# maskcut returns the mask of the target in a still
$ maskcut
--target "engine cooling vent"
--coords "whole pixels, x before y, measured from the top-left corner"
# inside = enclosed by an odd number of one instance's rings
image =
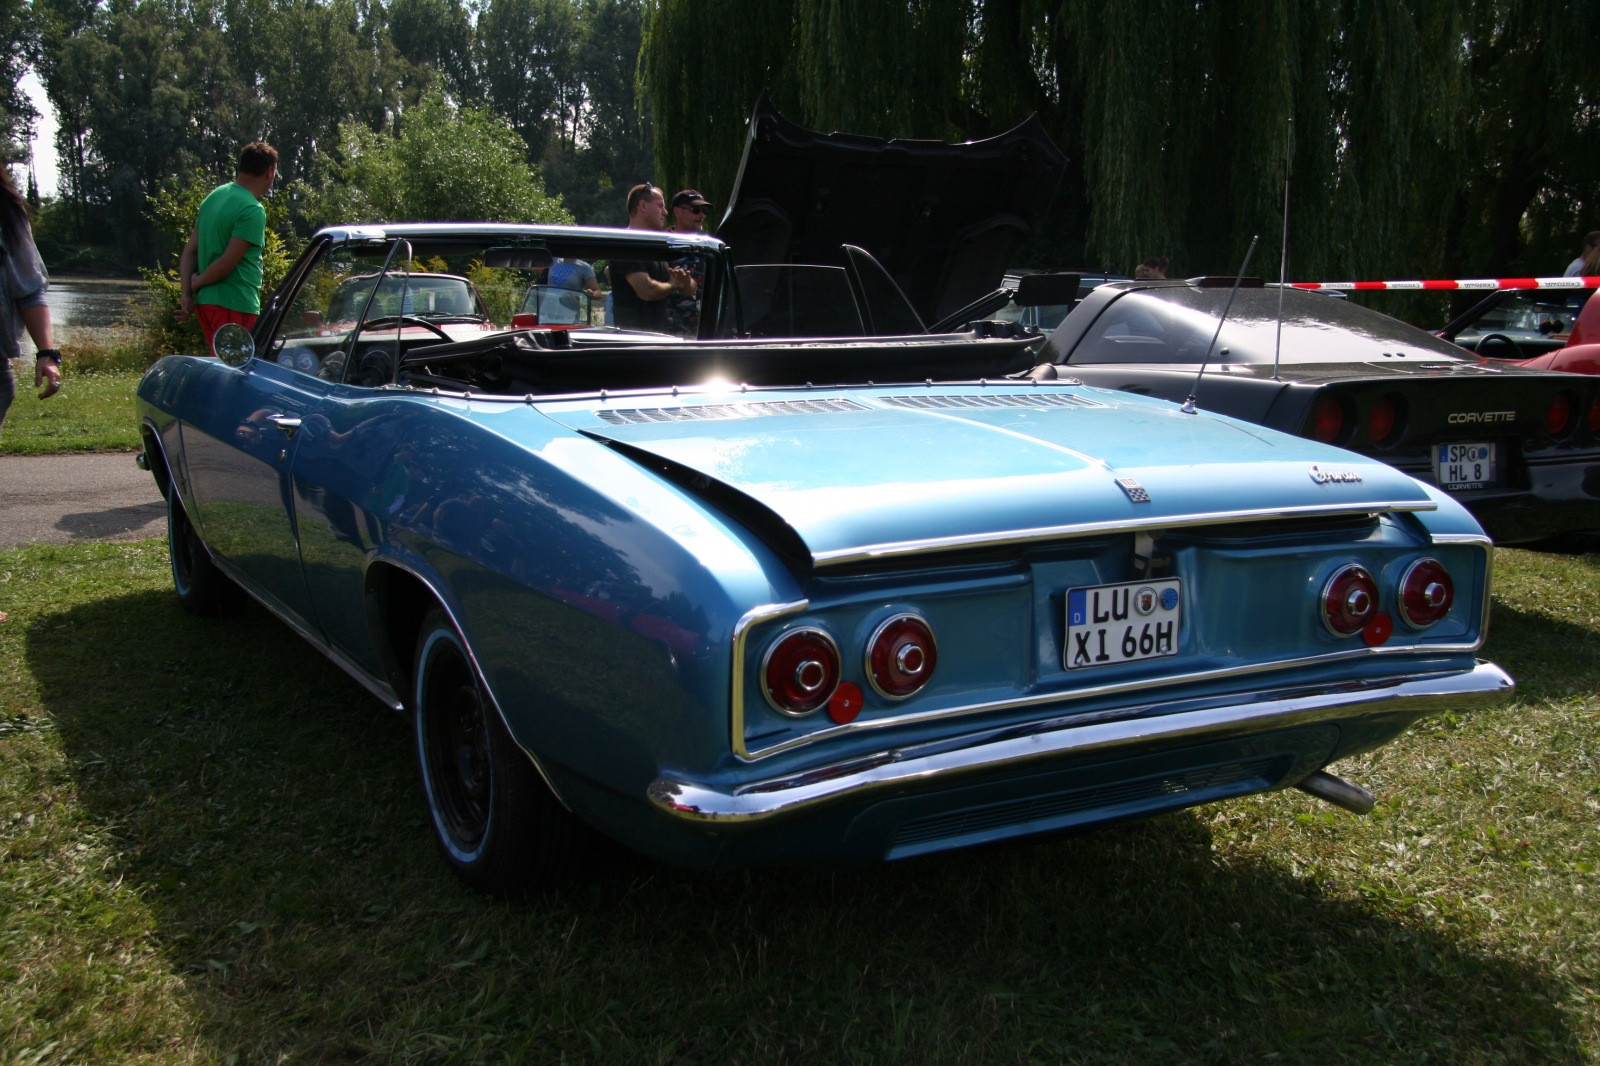
[[[1272,787],[1288,768],[1285,756],[1272,757],[1199,769],[1094,788],[1081,789],[916,819],[903,825],[896,835],[888,857],[897,858],[938,850],[970,837],[998,839],[1033,832],[1043,832],[1097,819],[1076,816],[1092,813],[1116,816],[1115,808],[1142,807],[1165,810]],[[1136,809],[1125,813],[1145,813]]]
[[[1037,393],[990,395],[904,395],[879,397],[877,401],[890,406],[914,409],[982,409],[1104,407],[1102,403],[1071,394]]]
[[[771,401],[729,404],[704,404],[662,408],[602,410],[596,412],[597,417],[612,425],[617,425],[733,419],[785,414],[809,414],[863,412],[870,408],[851,400],[842,398],[828,398],[793,401]]]

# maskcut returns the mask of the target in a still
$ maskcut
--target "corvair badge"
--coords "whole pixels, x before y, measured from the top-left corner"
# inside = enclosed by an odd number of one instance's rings
[[[1363,481],[1362,475],[1355,471],[1324,470],[1318,464],[1312,464],[1308,472],[1310,477],[1316,484],[1339,483],[1359,483]]]
[[[1447,416],[1447,423],[1454,424],[1512,422],[1516,421],[1516,411],[1505,411],[1468,412],[1452,413]]]
[[[1148,503],[1152,501],[1148,492],[1135,478],[1116,478],[1115,482],[1128,496],[1132,503]]]

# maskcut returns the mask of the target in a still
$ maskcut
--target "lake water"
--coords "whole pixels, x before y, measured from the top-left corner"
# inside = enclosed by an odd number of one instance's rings
[[[112,339],[131,317],[141,309],[148,290],[142,280],[53,277],[46,295],[46,303],[50,311],[54,336],[57,344],[96,340],[103,343]],[[23,355],[32,355],[32,340],[25,335],[22,342]]]

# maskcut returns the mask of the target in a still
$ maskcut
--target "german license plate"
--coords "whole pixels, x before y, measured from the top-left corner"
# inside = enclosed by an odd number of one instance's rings
[[[1493,482],[1495,478],[1495,445],[1491,443],[1468,443],[1464,444],[1440,444],[1435,451],[1435,472],[1438,485],[1446,490],[1481,487]]]
[[[1067,638],[1063,659],[1067,669],[1101,666],[1176,654],[1181,626],[1181,583],[1177,578],[1076,588],[1070,589],[1066,596]]]

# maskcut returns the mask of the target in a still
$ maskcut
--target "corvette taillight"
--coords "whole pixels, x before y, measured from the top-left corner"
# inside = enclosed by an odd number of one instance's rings
[[[1600,397],[1597,397],[1591,404],[1588,411],[1587,420],[1588,427],[1591,433],[1600,433]]]
[[[1573,406],[1571,400],[1565,393],[1560,393],[1552,402],[1547,412],[1547,429],[1551,436],[1561,436],[1568,429],[1571,419]]]
[[[1333,634],[1340,637],[1354,636],[1377,617],[1378,597],[1377,585],[1371,573],[1360,565],[1350,564],[1337,571],[1328,581],[1322,594],[1322,610],[1324,623]]]
[[[872,687],[882,696],[892,699],[904,699],[922,689],[932,677],[937,663],[937,647],[932,631],[926,622],[914,615],[898,615],[885,621],[876,629],[868,643],[866,659],[867,674]]]
[[[1343,406],[1337,398],[1329,397],[1323,400],[1316,409],[1313,427],[1314,436],[1319,442],[1330,443],[1336,441],[1343,433],[1345,418]]]
[[[763,661],[761,675],[764,694],[774,709],[786,715],[797,717],[812,713],[828,703],[840,681],[840,656],[836,645],[830,636],[818,628],[801,628],[783,634],[768,650]]]
[[[1368,438],[1375,443],[1385,442],[1393,433],[1397,423],[1395,402],[1390,397],[1381,397],[1374,404],[1370,410],[1367,423]]]
[[[1402,576],[1399,592],[1399,610],[1402,617],[1411,628],[1422,629],[1432,626],[1447,615],[1453,603],[1453,581],[1442,563],[1434,559],[1424,558],[1413,563]]]

